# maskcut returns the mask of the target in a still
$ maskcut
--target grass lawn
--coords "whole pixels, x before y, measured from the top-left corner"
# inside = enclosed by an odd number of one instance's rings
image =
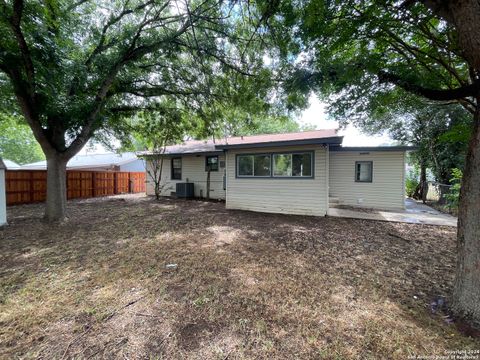
[[[69,223],[55,226],[42,223],[42,204],[9,207],[10,225],[0,231],[0,358],[186,358],[211,359],[292,358],[364,359],[393,358],[404,359],[411,355],[444,354],[446,350],[480,349],[479,337],[460,332],[457,325],[447,323],[444,312],[431,313],[431,300],[450,293],[454,271],[455,228],[344,219],[277,215],[225,210],[221,203],[164,199],[158,202],[147,197],[127,196],[123,198],[97,199],[69,202]],[[167,269],[166,264],[178,264],[177,269]]]

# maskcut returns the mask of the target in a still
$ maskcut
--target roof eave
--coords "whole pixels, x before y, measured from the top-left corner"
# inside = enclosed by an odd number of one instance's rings
[[[216,150],[218,151],[212,150],[209,151],[205,151],[182,152],[162,153],[149,153],[137,154],[137,156],[141,158],[145,157],[162,156],[172,156],[193,155],[220,155],[224,153],[224,151],[222,150]]]
[[[359,152],[372,151],[392,151],[390,152],[397,151],[395,152],[404,151],[402,152],[409,151],[413,151],[417,149],[419,147],[413,146],[388,146],[366,147],[350,147],[336,146],[330,148],[330,151],[343,151],[356,152],[361,151]]]

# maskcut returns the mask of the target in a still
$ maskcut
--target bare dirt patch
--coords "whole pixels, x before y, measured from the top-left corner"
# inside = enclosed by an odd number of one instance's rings
[[[445,350],[480,349],[480,340],[457,330],[456,324],[447,323],[444,311],[432,311],[432,301],[451,292],[454,266],[455,234],[454,228],[334,218],[324,218],[263,214],[226,210],[222,203],[165,199],[160,201],[138,196],[127,196],[121,199],[93,199],[69,202],[70,222],[58,226],[41,222],[42,205],[15,206],[8,209],[10,225],[0,231],[0,358],[183,358],[204,359],[285,358],[386,358],[403,359],[410,355],[443,355]],[[167,268],[166,264],[177,264],[177,268]]]

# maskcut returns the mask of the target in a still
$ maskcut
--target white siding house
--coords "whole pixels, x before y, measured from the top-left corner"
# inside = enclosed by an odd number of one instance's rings
[[[194,183],[194,191],[196,197],[206,197],[207,183],[206,158],[207,155],[200,155],[198,154],[192,155],[187,154],[179,156],[165,156],[162,171],[162,196],[169,196],[176,191],[176,183],[189,182]],[[225,155],[218,155],[219,166],[218,171],[210,171],[210,198],[215,199],[225,199],[225,192],[223,184],[223,179],[225,170],[225,166],[220,166],[225,164]],[[154,180],[150,174],[153,174],[151,170],[151,162],[147,161],[148,169],[146,175],[146,191],[147,195],[154,195]],[[178,159],[181,158],[181,179],[172,179],[172,165],[173,159]]]
[[[164,162],[162,174],[162,196],[184,196],[184,193],[176,194],[176,185],[180,183],[194,187],[194,197],[206,197],[207,169],[207,158],[215,157],[219,168],[211,172],[210,189],[210,198],[225,200],[227,209],[238,209],[262,212],[322,216],[326,215],[329,207],[342,205],[384,209],[403,209],[405,197],[404,189],[405,175],[405,152],[411,148],[406,147],[345,148],[341,146],[342,139],[333,129],[296,133],[250,136],[229,138],[218,141],[188,141],[182,144],[167,147],[163,153],[143,153],[139,155],[147,159],[147,195],[154,195],[154,182],[149,173],[152,157],[163,158]]]
[[[366,148],[355,151],[351,151],[347,148],[343,148],[338,151],[330,151],[330,167],[329,194],[340,205],[344,205],[371,208],[396,210],[405,208],[405,151],[377,151],[373,148]],[[371,178],[366,181],[358,181],[356,178],[356,166],[360,163],[371,163]]]
[[[6,211],[6,198],[5,179],[5,173],[6,167],[3,162],[1,158],[0,159],[0,226],[4,226],[7,222]]]
[[[287,213],[292,214],[325,216],[328,205],[327,191],[328,187],[327,166],[327,147],[320,145],[313,146],[287,147],[275,147],[271,148],[232,150],[227,152],[227,188],[226,209],[239,209],[273,213]],[[310,151],[313,155],[313,176],[304,178],[296,177],[272,178],[238,177],[237,164],[238,154],[264,154],[303,153]]]

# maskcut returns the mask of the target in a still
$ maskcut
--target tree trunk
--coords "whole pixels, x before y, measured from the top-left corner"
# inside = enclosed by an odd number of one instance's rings
[[[454,287],[452,308],[456,315],[466,319],[474,325],[480,326],[480,216],[480,186],[478,185],[480,181],[480,108],[478,105],[474,119],[474,128],[467,154],[465,169],[463,176],[462,185],[460,193],[460,201],[458,219],[457,242],[457,262],[456,275]]]
[[[428,188],[426,173],[426,167],[425,163],[423,163],[421,164],[420,183],[420,198],[424,204],[426,201],[426,199]]]
[[[67,161],[58,156],[47,156],[47,191],[45,212],[44,216],[45,220],[52,222],[63,221],[67,219],[66,206],[67,200],[66,177],[66,167]]]
[[[422,200],[425,204],[427,189],[428,191],[426,180],[426,167],[425,163],[421,162],[420,165],[420,180],[418,186],[417,186],[413,195],[413,198],[417,200]]]

